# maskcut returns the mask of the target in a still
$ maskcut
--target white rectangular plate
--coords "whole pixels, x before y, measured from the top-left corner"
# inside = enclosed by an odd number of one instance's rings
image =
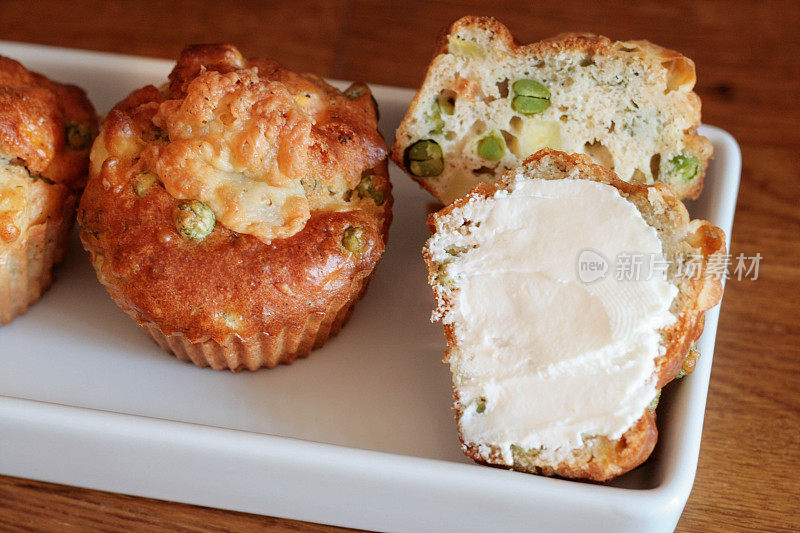
[[[719,309],[707,312],[705,332],[698,343],[702,356],[693,375],[667,387],[658,410],[660,439],[654,456],[642,467],[606,486],[547,478],[473,465],[460,452],[451,405],[449,369],[441,362],[445,344],[441,328],[427,321],[433,305],[420,250],[429,233],[424,223],[431,198],[393,166],[395,213],[388,249],[367,294],[340,335],[306,359],[272,370],[235,374],[202,369],[183,363],[161,351],[106,295],[76,239],[52,289],[27,314],[0,329],[0,471],[4,474],[176,501],[366,529],[428,531],[517,530],[535,525],[539,530],[672,530],[690,493],[696,468]],[[0,51],[53,78],[82,85],[102,113],[136,87],[164,81],[172,62],[14,43],[0,42]],[[716,147],[701,200],[689,203],[692,216],[709,219],[730,235],[742,161],[735,139],[717,127],[705,126],[700,130]],[[374,91],[382,112],[381,130],[389,141],[412,96],[411,90],[375,86]]]

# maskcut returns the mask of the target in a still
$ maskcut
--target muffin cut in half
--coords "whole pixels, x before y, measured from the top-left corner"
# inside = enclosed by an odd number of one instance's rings
[[[216,369],[255,369],[293,362],[338,332],[365,289],[384,250],[392,212],[385,142],[377,131],[377,112],[368,87],[356,83],[342,93],[313,74],[298,74],[269,59],[245,59],[233,45],[221,44],[187,46],[163,88],[148,86],[134,92],[110,111],[91,153],[91,176],[79,208],[80,235],[99,277],[115,301],[162,347],[186,361]]]
[[[37,301],[52,283],[54,266],[62,260],[66,252],[74,218],[76,201],[86,181],[89,159],[89,150],[98,128],[98,118],[84,91],[74,85],[65,85],[28,70],[17,61],[0,56],[0,324],[5,324],[22,314]]]
[[[685,207],[665,185],[644,186],[626,183],[585,156],[542,149],[494,185],[478,185],[472,193],[429,217],[432,234],[423,251],[437,305],[433,317],[444,323],[448,346],[446,357],[453,375],[458,428],[464,452],[476,461],[540,474],[605,481],[633,469],[647,459],[656,444],[655,404],[664,384],[692,370],[697,354],[691,347],[703,329],[704,312],[720,301],[722,288],[709,266],[725,256],[724,233],[704,220],[690,220]]]
[[[479,182],[494,183],[506,170],[515,168],[528,156],[545,147],[589,155],[595,162],[614,170],[623,181],[642,184],[666,183],[678,198],[695,198],[701,193],[703,177],[713,147],[707,139],[695,133],[700,123],[700,100],[692,90],[696,79],[693,61],[680,54],[645,41],[614,42],[599,35],[569,33],[529,45],[516,44],[508,29],[493,18],[463,17],[444,32],[426,76],[395,136],[391,158],[425,189],[446,204],[467,193]]]

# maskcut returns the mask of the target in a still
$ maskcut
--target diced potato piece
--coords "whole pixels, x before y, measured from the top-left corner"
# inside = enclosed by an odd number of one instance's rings
[[[561,146],[560,123],[555,121],[527,120],[523,122],[520,138],[520,154],[521,158],[525,158],[543,148],[547,147],[558,150]]]
[[[455,55],[466,56],[476,58],[481,58],[485,56],[486,52],[482,46],[474,42],[461,39],[452,36],[448,36],[448,48],[449,52]]]

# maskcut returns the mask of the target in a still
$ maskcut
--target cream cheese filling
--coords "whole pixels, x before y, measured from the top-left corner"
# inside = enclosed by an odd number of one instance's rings
[[[655,229],[647,224],[635,206],[620,195],[616,187],[587,180],[556,180],[526,179],[519,175],[511,187],[484,201],[468,203],[453,215],[472,221],[455,246],[433,246],[434,260],[452,256],[446,272],[455,282],[454,302],[442,320],[453,325],[459,348],[450,358],[457,395],[464,408],[458,424],[465,442],[499,447],[507,464],[513,464],[511,445],[538,451],[542,460],[559,461],[594,436],[619,437],[637,421],[656,394],[654,371],[661,344],[658,329],[675,321],[669,309],[678,289],[646,266],[663,263],[662,246]],[[608,266],[605,276],[590,283],[581,282],[579,258],[585,249],[606,259]],[[638,280],[626,280],[615,271],[614,261],[622,254],[643,257],[644,264]],[[462,250],[454,260],[452,250]]]

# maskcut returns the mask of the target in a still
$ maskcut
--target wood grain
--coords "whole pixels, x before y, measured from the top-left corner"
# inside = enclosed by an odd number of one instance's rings
[[[4,0],[0,5],[0,39],[171,58],[188,42],[231,41],[249,54],[274,56],[293,68],[338,78],[412,87],[420,82],[440,28],[463,14],[490,14],[507,23],[521,42],[535,40],[564,31],[594,31],[615,38],[646,38],[694,58],[699,76],[697,91],[703,99],[704,121],[729,130],[741,144],[744,166],[733,235],[733,254],[763,254],[758,281],[729,281],[723,303],[697,478],[678,531],[800,530],[800,357],[800,60],[800,1],[753,2],[694,1],[588,2],[584,0],[481,2],[436,2],[296,1],[223,3],[218,1],[69,2]],[[0,529],[23,530],[139,530],[214,531],[218,530],[335,531],[330,527],[138,498],[0,476]]]

